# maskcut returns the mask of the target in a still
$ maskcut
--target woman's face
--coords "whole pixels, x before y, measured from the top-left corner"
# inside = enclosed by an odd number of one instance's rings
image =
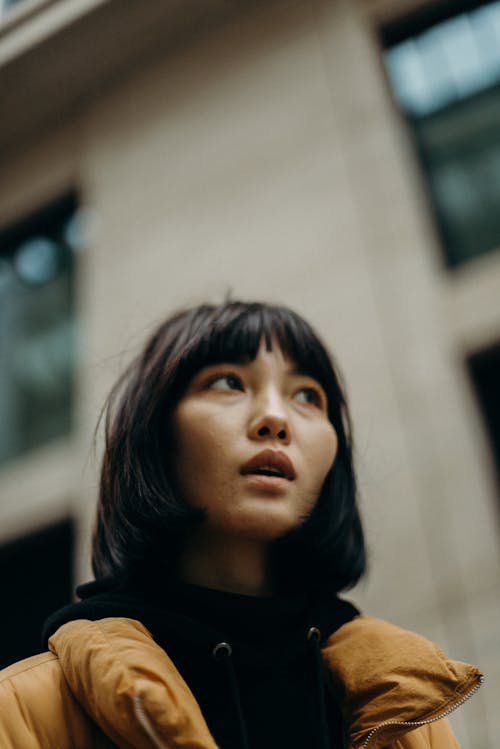
[[[175,489],[186,503],[207,510],[206,526],[218,533],[263,541],[275,540],[300,524],[314,507],[337,452],[337,436],[328,418],[326,394],[316,380],[298,372],[293,361],[285,356],[275,342],[270,352],[262,343],[255,360],[244,364],[219,364],[206,367],[197,373],[172,413],[170,433],[172,446],[169,463]]]

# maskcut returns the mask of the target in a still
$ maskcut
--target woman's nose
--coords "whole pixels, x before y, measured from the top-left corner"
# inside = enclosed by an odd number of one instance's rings
[[[280,408],[279,404],[266,403],[257,410],[250,423],[249,432],[250,438],[256,440],[277,440],[284,444],[289,444],[291,437],[291,432],[289,422],[284,408]]]

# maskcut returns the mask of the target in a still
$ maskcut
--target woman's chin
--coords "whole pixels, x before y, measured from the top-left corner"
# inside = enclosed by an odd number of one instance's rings
[[[304,520],[304,515],[298,516],[285,511],[286,510],[277,508],[272,511],[256,513],[248,513],[237,518],[231,523],[227,523],[220,530],[235,537],[269,543],[277,540],[301,525]]]

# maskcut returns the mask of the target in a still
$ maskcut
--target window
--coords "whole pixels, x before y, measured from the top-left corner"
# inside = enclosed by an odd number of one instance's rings
[[[0,463],[26,452],[70,431],[72,420],[72,394],[75,353],[74,289],[75,252],[81,245],[81,217],[77,210],[76,196],[70,195],[38,212],[21,223],[0,232],[0,425]]]
[[[385,64],[394,95],[409,124],[428,185],[430,198],[442,239],[447,266],[453,267],[500,247],[500,92],[500,0],[495,1],[443,21],[393,44],[385,52]]]
[[[497,470],[498,482],[500,488],[500,400],[498,396],[498,384],[500,380],[500,343],[471,357],[467,362],[469,372],[476,394],[477,398],[489,435]]]

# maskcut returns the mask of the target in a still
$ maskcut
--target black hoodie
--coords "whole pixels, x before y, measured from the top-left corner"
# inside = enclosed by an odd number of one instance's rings
[[[52,633],[64,623],[77,619],[97,620],[108,617],[125,617],[138,620],[145,625],[155,640],[168,654],[191,689],[220,749],[337,749],[343,745],[343,728],[338,706],[324,688],[319,647],[332,633],[359,613],[350,603],[320,591],[313,594],[267,598],[228,593],[170,581],[160,586],[150,583],[148,587],[106,580],[80,586],[77,590],[81,602],[64,607],[49,617],[43,629],[43,648]]]

